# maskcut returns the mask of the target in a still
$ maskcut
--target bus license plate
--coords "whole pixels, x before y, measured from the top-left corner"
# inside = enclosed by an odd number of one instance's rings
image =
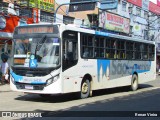
[[[25,85],[25,89],[28,89],[33,90],[33,86],[29,85]]]

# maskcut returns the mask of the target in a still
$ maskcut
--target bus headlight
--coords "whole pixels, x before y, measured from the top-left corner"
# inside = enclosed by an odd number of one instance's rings
[[[46,86],[47,86],[51,84],[57,80],[59,79],[59,74],[51,78],[46,81]]]
[[[11,74],[10,78],[13,84],[15,84],[14,78],[13,78]]]

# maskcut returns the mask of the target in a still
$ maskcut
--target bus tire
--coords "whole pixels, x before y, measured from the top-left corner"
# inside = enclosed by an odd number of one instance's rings
[[[132,91],[136,91],[138,88],[138,77],[135,73],[132,77],[131,84],[131,89]]]
[[[81,87],[80,98],[83,99],[89,97],[90,93],[91,85],[89,80],[87,79],[86,79],[82,81]]]

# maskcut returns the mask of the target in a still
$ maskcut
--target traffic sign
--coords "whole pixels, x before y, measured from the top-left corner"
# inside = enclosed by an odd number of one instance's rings
[[[97,3],[92,1],[94,0],[70,0],[70,3],[78,2],[80,3],[74,4],[70,4],[69,7],[69,12],[83,11],[92,10],[96,9],[95,8],[95,4]],[[88,3],[85,3],[86,2]]]

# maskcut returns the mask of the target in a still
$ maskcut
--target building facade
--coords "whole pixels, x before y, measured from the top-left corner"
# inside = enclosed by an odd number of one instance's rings
[[[16,26],[25,24],[34,23],[52,23],[54,19],[56,19],[56,22],[68,24],[75,24],[80,26],[82,25],[90,28],[94,26],[97,28],[104,28],[102,24],[104,21],[107,27],[105,27],[106,31],[118,34],[126,35],[131,37],[135,37],[148,40],[156,41],[157,45],[157,52],[160,56],[160,36],[159,32],[160,26],[160,6],[153,3],[148,0],[118,0],[118,8],[111,10],[100,10],[100,4],[96,4],[94,10],[81,11],[71,12],[69,10],[69,6],[63,6],[59,8],[55,18],[54,17],[54,13],[56,9],[59,5],[57,4],[57,0],[1,0],[0,15],[0,19],[1,23],[0,28],[0,40],[12,39],[12,34]],[[102,18],[102,14],[106,14],[104,20]],[[160,58],[157,56],[157,59]]]

